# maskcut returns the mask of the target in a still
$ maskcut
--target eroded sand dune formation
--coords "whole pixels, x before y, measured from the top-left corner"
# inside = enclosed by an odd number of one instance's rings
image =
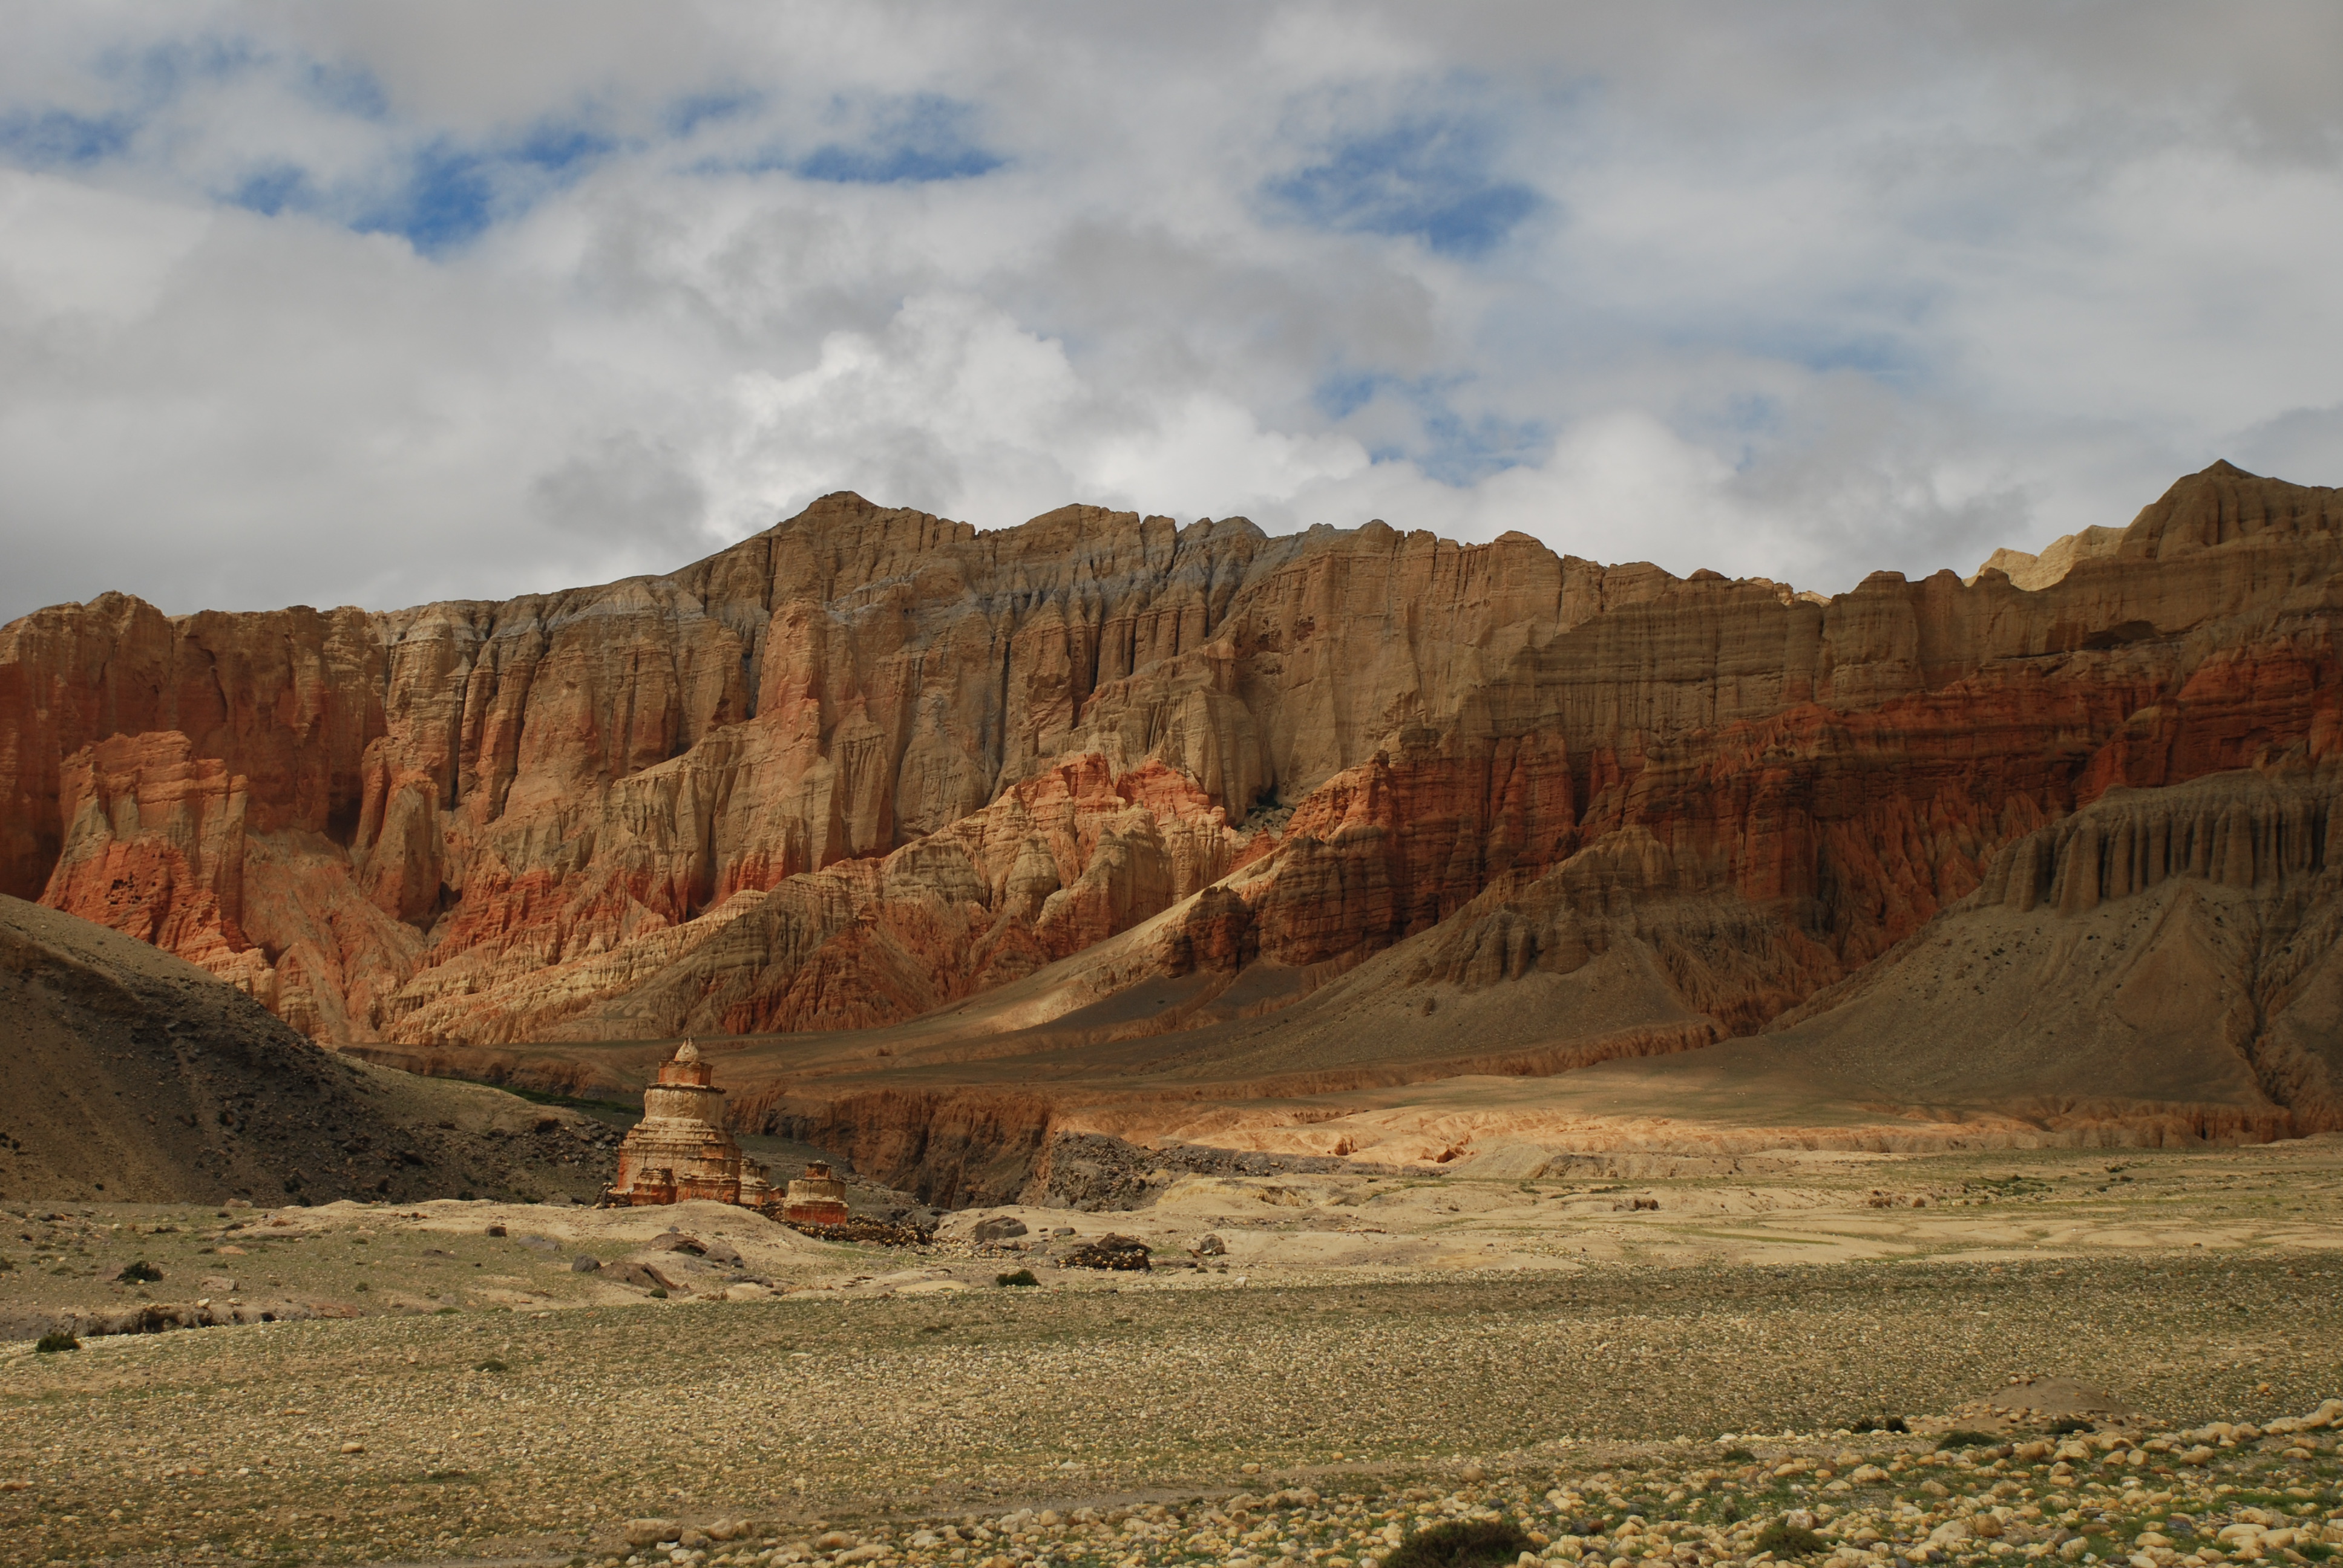
[[[2327,835],[2343,776],[2343,495],[2216,467],[2181,480],[2131,523],[1914,583],[1884,572],[1828,600],[1773,583],[1561,558],[1525,535],[1466,548],[1380,525],[1272,538],[1241,519],[1192,524],[1073,507],[994,534],[842,495],[673,575],[496,603],[171,617],[119,594],[43,610],[0,630],[0,889],[142,937],[233,982],[305,1032],[407,1063],[581,1087],[642,1079],[663,1036],[773,1036],[719,1060],[740,1115],[830,1133],[936,1191],[984,1187],[961,1168],[1058,1124],[1141,1133],[1203,1125],[1196,1104],[1293,1102],[1291,1113],[1216,1112],[1262,1147],[1361,1150],[1380,1091],[1478,1072],[1617,1088],[1625,1060],[1696,1119],[1756,1116],[1757,1084],[1805,1086],[1814,1105],[1770,1120],[1852,1128],[1867,1115],[2255,1137],[2343,1126],[2343,917]]]

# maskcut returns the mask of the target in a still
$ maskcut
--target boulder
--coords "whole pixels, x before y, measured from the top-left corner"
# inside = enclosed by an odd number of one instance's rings
[[[1150,1269],[1149,1246],[1138,1239],[1118,1233],[1111,1233],[1074,1248],[1061,1260],[1062,1266],[1103,1270],[1144,1271]]]

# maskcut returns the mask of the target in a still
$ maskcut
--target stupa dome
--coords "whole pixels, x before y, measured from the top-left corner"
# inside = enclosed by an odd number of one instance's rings
[[[736,1139],[723,1127],[723,1091],[713,1085],[713,1065],[703,1060],[696,1043],[688,1038],[657,1070],[655,1081],[644,1088],[644,1115],[627,1134],[619,1149],[617,1176],[601,1201],[608,1206],[637,1206],[706,1199],[768,1211],[780,1201],[762,1166],[744,1157]]]

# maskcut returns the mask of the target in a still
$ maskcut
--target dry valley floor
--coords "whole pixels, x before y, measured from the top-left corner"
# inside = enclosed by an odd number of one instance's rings
[[[549,1206],[349,1204],[285,1211],[76,1208],[12,1217],[0,1297],[174,1296],[191,1270],[359,1315],[84,1339],[78,1351],[0,1350],[0,1561],[32,1563],[813,1562],[839,1564],[1361,1563],[1426,1520],[1494,1513],[1519,1523],[1544,1562],[1855,1560],[2321,1561],[2338,1502],[2333,1429],[2261,1433],[2343,1392],[2343,1234],[2333,1139],[2244,1151],[1805,1162],[1563,1181],[1212,1179],[1128,1215],[1019,1211],[1027,1235],[980,1247],[964,1214],[927,1251],[835,1248],[708,1206],[617,1215]],[[1058,1267],[1067,1245],[1114,1228],[1148,1238],[1172,1270],[1109,1274]],[[613,1279],[637,1262],[662,1266],[672,1291]],[[141,1287],[100,1277],[123,1259],[164,1276]],[[1037,1289],[991,1282],[1026,1267]],[[1856,1430],[1896,1416],[1911,1432]]]

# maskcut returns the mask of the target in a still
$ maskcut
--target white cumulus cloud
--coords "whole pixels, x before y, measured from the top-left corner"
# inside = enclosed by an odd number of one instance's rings
[[[2246,27],[2227,12],[2157,1],[1911,12],[1800,0],[1772,6],[1202,5],[1147,12],[1041,5],[260,5],[207,0],[183,7],[0,6],[0,618],[121,587],[175,610],[498,595],[675,566],[840,487],[999,528],[1072,499],[1289,528],[1372,518],[1475,539],[1519,528],[1574,553],[1845,588],[1879,567],[1918,574],[2130,514],[2177,476],[2220,456],[2308,483],[2343,480],[2343,312],[2328,275],[2343,233],[2343,113],[2329,81],[2343,11],[2273,0]]]

